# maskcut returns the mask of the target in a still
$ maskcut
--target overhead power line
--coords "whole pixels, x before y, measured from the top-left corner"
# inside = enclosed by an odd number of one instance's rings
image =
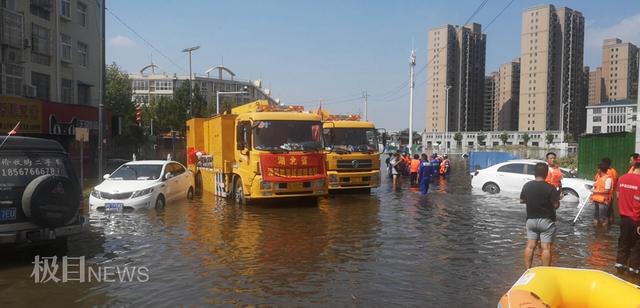
[[[515,2],[515,0],[511,0],[490,22],[486,25],[484,31],[486,32],[487,29],[493,24],[496,19],[500,17],[513,2]]]
[[[170,62],[170,63],[183,72],[187,72],[187,70],[182,67],[162,52],[152,44],[134,29],[125,22],[118,16],[112,11],[106,7],[105,6],[105,10],[123,25],[144,42],[148,45],[159,54]]]

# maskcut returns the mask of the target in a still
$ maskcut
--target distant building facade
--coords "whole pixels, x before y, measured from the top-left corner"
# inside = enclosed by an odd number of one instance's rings
[[[589,134],[610,133],[617,132],[630,132],[636,127],[637,119],[637,101],[623,100],[603,102],[600,104],[586,107],[586,113],[587,117],[586,126],[586,133]]]
[[[207,104],[216,105],[216,93],[221,92],[248,92],[245,94],[221,95],[219,101],[228,100],[232,100],[236,106],[242,104],[255,100],[264,99],[271,101],[274,105],[277,101],[270,97],[270,89],[263,89],[261,85],[261,81],[243,81],[235,79],[235,74],[227,68],[223,67],[218,67],[219,72],[217,78],[206,76],[194,76],[191,81],[200,88],[200,93],[204,97]],[[129,75],[132,83],[132,100],[141,103],[146,103],[155,98],[156,99],[164,97],[172,98],[176,89],[177,89],[185,82],[189,82],[189,76],[183,75],[171,75],[164,73],[155,73],[154,68],[150,66],[146,66],[140,72]],[[227,80],[223,78],[223,71],[230,76]],[[152,69],[151,74],[144,73],[149,69]]]
[[[599,67],[589,72],[588,89],[588,106],[596,105],[603,101],[604,101],[603,91],[604,85],[604,81],[602,77],[602,69],[603,68]]]
[[[428,52],[427,69],[428,75],[426,89],[426,127],[428,131],[441,132],[445,131],[445,122],[450,131],[474,131],[482,129],[484,124],[483,109],[485,101],[484,96],[486,36],[481,30],[481,25],[474,23],[469,25],[461,26],[445,25],[428,31]],[[448,108],[446,102],[447,98],[448,91]]]
[[[580,101],[581,93],[580,80],[583,71],[584,33],[585,27],[583,14],[578,11],[562,7],[557,8],[552,5],[540,5],[526,9],[522,14],[520,94],[519,120],[518,131],[562,130],[566,132],[570,132],[577,136],[581,133],[580,111],[586,105],[586,101]]]

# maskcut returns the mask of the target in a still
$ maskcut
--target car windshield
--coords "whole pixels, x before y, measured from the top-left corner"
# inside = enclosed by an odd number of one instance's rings
[[[351,152],[369,152],[376,151],[378,147],[377,131],[372,128],[331,128],[324,130],[325,141],[328,147],[333,150],[343,150]]]
[[[39,176],[48,174],[68,176],[69,175],[65,166],[65,160],[64,155],[52,153],[38,153],[26,152],[24,153],[15,153],[0,154],[0,190],[10,189],[14,187],[26,187],[28,183]]]
[[[162,169],[162,165],[158,164],[124,164],[110,175],[109,178],[111,180],[155,180],[160,178]]]
[[[322,149],[321,124],[319,121],[290,121],[280,120],[278,121],[255,121],[253,125],[254,148],[258,150],[283,151],[317,151]]]

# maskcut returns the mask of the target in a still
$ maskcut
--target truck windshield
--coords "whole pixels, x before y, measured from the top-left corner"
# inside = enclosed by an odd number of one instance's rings
[[[254,147],[256,150],[287,151],[317,151],[322,149],[322,140],[321,136],[322,130],[320,121],[292,121],[278,120],[276,121],[264,120],[254,122],[253,127]]]
[[[329,148],[333,150],[342,150],[352,152],[372,152],[378,150],[378,142],[376,129],[371,128],[332,128],[325,131],[325,140]]]

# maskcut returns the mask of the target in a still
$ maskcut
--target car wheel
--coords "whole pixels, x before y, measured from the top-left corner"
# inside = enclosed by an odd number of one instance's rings
[[[491,194],[495,194],[500,192],[500,189],[498,185],[492,182],[488,182],[490,183],[486,183],[483,187],[482,190]]]
[[[187,194],[187,199],[189,200],[193,200],[194,198],[194,189],[193,187],[189,187]]]
[[[202,176],[201,172],[199,172],[196,174],[195,181],[195,194],[198,196],[202,196],[203,191],[203,187]]]
[[[242,179],[238,176],[235,181],[234,188],[234,199],[237,204],[244,205],[246,204],[246,198],[244,194],[243,184],[242,183]]]
[[[163,195],[159,195],[156,201],[155,206],[156,209],[164,209],[165,205],[165,199]]]

